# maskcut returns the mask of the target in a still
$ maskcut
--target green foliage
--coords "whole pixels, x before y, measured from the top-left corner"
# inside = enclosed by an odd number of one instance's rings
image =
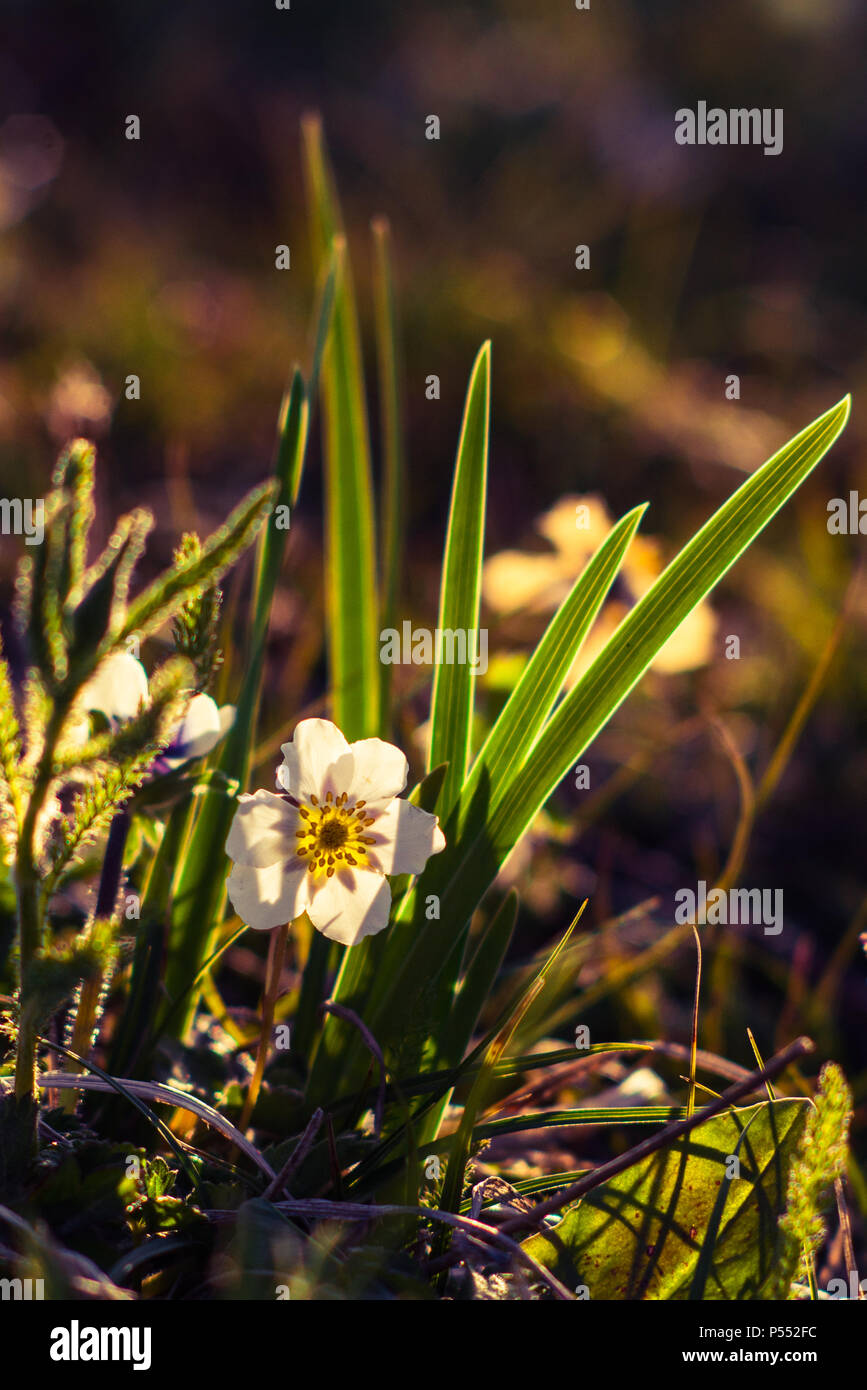
[[[75,439],[61,453],[53,475],[53,487],[67,497],[69,504],[67,518],[68,534],[63,559],[60,593],[65,600],[81,584],[86,564],[88,536],[94,515],[95,448],[88,440]]]
[[[0,841],[8,853],[13,850],[21,814],[22,798],[24,791],[21,763],[22,752],[21,735],[7,663],[0,647]]]
[[[852,1115],[852,1097],[841,1068],[834,1063],[827,1063],[821,1071],[814,1105],[807,1116],[805,1129],[790,1171],[785,1212],[780,1224],[782,1246],[777,1273],[775,1298],[793,1298],[792,1286],[802,1260],[811,1274],[812,1259],[825,1237],[823,1210],[835,1181],[845,1174],[848,1160],[848,1133]]]
[[[68,640],[64,629],[60,588],[64,575],[64,543],[67,537],[67,519],[70,503],[62,494],[54,492],[47,497],[44,504],[45,543],[36,548],[36,555],[24,557],[19,567],[17,579],[17,611],[20,624],[27,632],[35,660],[49,691],[61,687],[68,672]]]
[[[309,370],[294,369],[281,405],[273,477],[248,495],[210,539],[184,534],[169,568],[136,594],[132,580],[154,518],[140,508],[119,519],[103,552],[87,563],[94,508],[94,446],[76,439],[60,455],[46,507],[46,541],[20,566],[17,607],[31,662],[20,703],[0,655],[0,823],[17,896],[18,998],[6,997],[11,1030],[17,1032],[16,1096],[0,1095],[0,1174],[30,1202],[19,1244],[51,1267],[53,1286],[68,1296],[82,1288],[81,1250],[127,1288],[272,1298],[279,1283],[295,1298],[432,1297],[434,1286],[416,1256],[458,1258],[450,1228],[435,1226],[431,1208],[466,1217],[479,1147],[524,1132],[661,1125],[685,1114],[680,1100],[613,1107],[602,1097],[515,1095],[528,1073],[574,1073],[575,1048],[531,1049],[575,974],[569,935],[513,971],[507,960],[519,918],[517,893],[485,899],[504,864],[563,778],[646,672],[657,653],[808,476],[846,424],[848,398],[817,419],[742,484],[645,593],[571,690],[566,679],[625,566],[646,506],[635,506],[613,526],[572,586],[510,691],[479,708],[471,665],[439,663],[432,686],[429,770],[409,799],[441,817],[447,845],[418,878],[393,878],[390,930],[346,952],[300,921],[278,1017],[293,1020],[291,1049],[272,1059],[250,1121],[260,1153],[232,1128],[243,1111],[250,1015],[221,1001],[215,966],[239,933],[226,920],[226,835],[260,745],[259,714],[271,614],[305,465],[311,411],[322,401],[326,643],[330,713],[349,740],[390,732],[399,718],[378,653],[377,627],[396,625],[402,590],[405,463],[397,318],[386,226],[374,226],[375,312],[382,450],[381,507],[374,496],[359,313],[339,204],[318,122],[306,122],[304,149],[318,287]],[[850,1098],[839,1068],[825,1068],[816,1101],[778,1100],[717,1116],[591,1191],[558,1224],[526,1240],[524,1248],[568,1285],[586,1284],[593,1298],[762,1299],[789,1292],[802,1256],[811,1275],[827,1188],[844,1170]],[[470,633],[479,629],[490,423],[490,343],[482,344],[470,375],[455,461],[437,614],[441,630]],[[236,706],[235,723],[202,773],[173,779],[151,775],[193,692],[208,689],[216,670],[221,576],[258,539],[244,653],[223,674]],[[150,676],[148,703],[132,718],[81,739],[82,690],[104,660],[170,625],[176,653]],[[70,1045],[51,1041],[78,1074],[53,1081],[69,1103],[47,1116],[55,1140],[36,1151],[36,1054],[44,1025],[71,999]],[[171,1073],[217,1104],[226,1147],[196,1155],[158,1108],[180,1098],[149,1079]],[[130,970],[113,981],[110,1061],[90,1048],[118,958],[117,893],[126,871],[143,899]],[[93,873],[83,856],[109,831],[95,916],[73,931],[75,884],[58,900],[60,885]],[[369,1230],[338,1221],[344,1200],[406,1203],[375,1245]],[[292,1196],[327,1200],[333,1221],[288,1216],[268,1181],[290,1160]],[[498,1188],[489,1202],[558,1191],[576,1175],[541,1172]],[[162,1153],[95,1143],[86,1126],[113,1124],[119,1111],[137,1142],[143,1132]],[[472,1268],[469,1281],[482,1297],[505,1296],[518,1279]],[[131,797],[153,831],[124,847]],[[590,1054],[644,1052],[649,1042],[589,1046]],[[322,1017],[327,994],[357,1018]],[[192,1021],[202,987],[215,1016]],[[302,712],[282,710],[275,744]],[[429,1159],[441,1157],[446,1176],[427,1177]],[[302,1132],[316,1106],[305,1152],[297,1156]]]
[[[112,955],[113,941],[109,941],[104,933],[91,930],[82,937],[64,941],[42,948],[31,962],[22,983],[23,995],[22,1011],[37,1030],[41,1030],[46,1022],[76,991],[82,982],[98,980]]]
[[[457,815],[467,815],[467,831],[450,839],[444,852],[430,861],[412,898],[404,899],[384,950],[364,941],[338,983],[337,998],[361,1012],[383,1046],[396,1045],[421,996],[438,976],[446,983],[455,977],[468,921],[513,848],[565,774],[621,704],[660,649],[819,462],[844,427],[850,410],[848,396],[801,432],[746,481],[689,542],[626,617],[583,677],[559,704],[540,731],[522,728],[512,742],[508,774],[493,792],[484,777]],[[342,1033],[339,1046],[319,1049],[313,1074],[311,1098],[357,1085],[363,1060],[356,1041]],[[442,921],[432,924],[424,919],[424,900],[431,892],[440,895]],[[432,1067],[448,1059],[433,1051],[428,1062]],[[376,970],[364,970],[367,957],[376,960]]]
[[[315,259],[320,275],[333,263],[337,266],[329,342],[323,360],[322,385],[324,442],[326,615],[333,717],[349,741],[377,734],[379,725],[381,668],[377,643],[378,585],[369,435],[356,300],[340,210],[318,120],[309,119],[304,126],[305,172],[308,186]]]
[[[486,501],[490,415],[490,343],[482,345],[471,373],[456,461],[441,584],[438,626],[441,632],[464,632],[469,649],[470,634],[478,631]],[[432,696],[431,737],[428,770],[445,763],[447,769],[437,805],[444,822],[465,780],[469,755],[474,686],[474,671],[468,659],[462,662],[441,662],[436,666]]]
[[[195,600],[202,590],[214,585],[252,542],[271,509],[275,486],[269,481],[254,490],[236,507],[227,520],[204,544],[195,555],[188,555],[144,590],[130,605],[113,647],[119,648],[128,636],[136,635],[141,639],[154,632],[185,605]]]
[[[19,944],[20,1002],[16,1089],[19,1098],[33,1093],[38,1026],[79,983],[108,974],[111,963],[96,950],[96,927],[73,946],[46,944],[46,909],[65,871],[108,825],[116,811],[146,779],[155,756],[169,744],[192,690],[213,671],[218,579],[254,538],[270,508],[275,486],[269,482],[253,491],[204,545],[190,536],[181,541],[174,566],[129,603],[129,582],[153,518],[139,510],[120,520],[101,556],[87,569],[87,541],[93,514],[94,450],[85,440],[75,440],[60,456],[45,508],[45,542],[18,567],[17,614],[28,639],[32,664],[25,687],[23,748],[7,667],[0,657],[0,805],[4,842],[15,867]],[[85,712],[76,697],[107,655],[125,649],[127,637],[144,638],[174,616],[181,649],[190,653],[196,668],[181,655],[166,662],[151,677],[148,702],[133,717],[82,742],[76,727]],[[83,782],[68,813],[58,818],[55,796],[66,784]],[[58,822],[45,873],[46,834],[53,818]],[[88,999],[86,1013],[78,1022],[87,1035],[95,1001]]]
[[[218,630],[222,593],[215,585],[200,590],[180,607],[173,620],[173,633],[176,650],[193,662],[196,674],[195,689],[202,692],[209,687],[223,659],[218,649]],[[181,567],[192,564],[201,558],[201,541],[195,533],[186,533],[175,552],[175,565]]]
[[[216,757],[220,780],[209,784],[193,802],[175,809],[166,832],[167,856],[160,856],[160,872],[152,878],[153,889],[170,917],[169,958],[165,984],[169,1003],[160,1020],[161,1029],[171,1011],[170,1036],[184,1037],[199,995],[192,986],[207,955],[225,908],[225,857],[222,851],[236,806],[226,787],[245,786],[256,729],[264,664],[269,615],[286,544],[287,530],[275,520],[261,532],[251,604],[249,629],[252,635],[233,724]],[[281,408],[274,482],[275,509],[294,507],[302,477],[308,434],[309,412],[307,393],[301,373],[296,370]],[[155,909],[149,894],[142,908],[147,916]],[[168,846],[174,846],[175,862],[168,863]],[[329,313],[327,297],[319,312]],[[184,996],[184,1007],[174,1006]]]
[[[570,1288],[586,1284],[591,1299],[689,1299],[701,1257],[706,1256],[708,1267],[702,1296],[707,1300],[764,1299],[774,1296],[778,1220],[785,1201],[786,1179],[807,1120],[807,1101],[781,1100],[722,1115],[705,1122],[683,1139],[636,1164],[587,1194],[555,1227],[524,1242],[524,1248]],[[738,1159],[739,1177],[725,1177],[731,1157]]]
[[[103,552],[84,574],[68,599],[67,614],[78,664],[75,672],[82,677],[94,666],[94,652],[100,651],[122,628],[126,614],[131,576],[155,521],[147,509],[137,509],[119,520]]]

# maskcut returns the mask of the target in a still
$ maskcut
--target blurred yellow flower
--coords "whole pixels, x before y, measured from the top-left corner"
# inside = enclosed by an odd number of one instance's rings
[[[614,523],[603,499],[595,495],[568,495],[535,521],[536,528],[553,549],[540,553],[506,550],[488,559],[483,571],[483,596],[490,609],[504,617],[518,613],[543,614],[553,611],[562,601]],[[631,606],[645,594],[665,566],[661,546],[655,538],[635,536],[627,553],[619,577],[629,602],[617,597],[607,601],[567,678],[567,687],[573,685],[601,650]],[[702,667],[711,659],[716,622],[710,605],[704,602],[695,609],[662,648],[652,664],[657,672],[672,674]]]

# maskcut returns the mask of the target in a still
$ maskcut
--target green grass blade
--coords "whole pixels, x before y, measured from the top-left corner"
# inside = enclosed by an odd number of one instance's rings
[[[333,718],[349,741],[375,735],[379,730],[381,669],[378,647],[378,609],[370,446],[358,320],[352,276],[342,226],[342,220],[318,119],[308,119],[304,125],[304,160],[311,207],[314,253],[320,268],[334,256],[336,269],[330,338],[321,369],[324,439],[326,612]]]
[[[610,1126],[624,1124],[665,1124],[687,1117],[687,1107],[619,1107],[611,1106],[602,1108],[577,1108],[554,1111],[526,1112],[499,1120],[484,1122],[475,1127],[474,1140],[539,1129],[547,1129],[565,1126]]]
[[[438,625],[441,632],[463,633],[469,649],[470,635],[478,632],[486,495],[490,406],[490,342],[486,342],[480,350],[471,373],[457,455],[443,567]],[[432,701],[429,768],[448,763],[439,803],[441,818],[448,813],[464,781],[469,755],[474,675],[467,650],[467,661],[447,663],[441,659],[436,665]]]
[[[426,929],[423,915],[416,910],[410,931],[400,933],[400,952],[387,976],[387,995],[368,1007],[366,1019],[383,1044],[399,1034],[407,1011],[415,1008],[418,982],[430,980],[449,956],[452,943],[464,931],[467,921],[507,856],[565,774],[630,692],[663,644],[721,578],[819,462],[843,429],[850,409],[848,396],[799,434],[745,482],[692,539],[625,618],[586,674],[558,707],[496,805],[487,807],[486,822],[479,834],[462,838],[459,855],[449,854],[447,866],[434,860],[418,886],[417,902],[448,872],[441,896],[441,921],[435,933]]]
[[[510,944],[517,918],[518,898],[516,891],[511,889],[490,921],[486,925],[455,996],[444,1026],[446,1034],[444,1054],[456,1060],[460,1059],[475,1028],[483,1007],[497,979]]]
[[[515,1031],[515,1020],[521,1021],[527,1008],[541,991],[550,972],[562,956],[587,904],[585,900],[572,922],[534,974],[520,984],[485,1036],[480,1039],[467,1057],[453,1070],[442,1073],[432,1094],[411,1118],[413,1125],[424,1121],[425,1134],[429,1136],[436,1131],[448,1095],[457,1082],[472,1075],[472,1095],[478,1097],[486,1076],[496,1076],[503,1047],[508,1045]],[[400,1143],[406,1127],[397,1129],[370,1155],[359,1164],[353,1175],[353,1182],[370,1172]],[[467,1130],[463,1121],[459,1131],[444,1141],[446,1147],[461,1144],[461,1130]],[[465,1120],[471,1106],[469,1100],[464,1109]]]
[[[375,286],[375,315],[382,450],[380,531],[382,556],[381,575],[381,629],[395,627],[397,596],[403,557],[403,527],[405,476],[405,447],[403,423],[403,399],[397,317],[392,269],[390,228],[386,219],[380,218],[373,222]],[[390,726],[390,665],[382,670],[380,729],[387,736]]]
[[[530,752],[561,691],[563,683],[621,567],[626,552],[646,510],[646,503],[630,511],[614,526],[583,571],[552,620],[475,761],[461,792],[459,807],[448,829],[447,838],[453,841],[466,832],[468,818],[486,806],[496,804]]]
[[[699,602],[708,594],[815,467],[839,435],[849,416],[848,396],[806,428],[750,477],[693,537],[621,623],[603,651],[550,719],[526,763],[516,774],[486,827],[494,857],[507,853],[562,778],[574,759],[580,756],[638,682],[660,649]]]
[[[561,689],[564,680],[614,580],[646,507],[634,508],[618,522],[595,553],[552,620],[516,688],[475,761],[446,829],[447,850],[434,861],[424,878],[425,892],[442,893],[459,852],[461,839],[473,828],[480,831],[491,796],[498,796],[528,753]],[[414,928],[410,923],[414,899],[411,895],[399,903],[388,940],[366,943],[346,959],[335,989],[335,997],[357,1009],[382,1002],[403,954],[412,948]],[[362,1057],[357,1041],[337,1019],[328,1021],[328,1062],[324,1050],[314,1059],[312,1093],[320,1104],[326,1094],[332,1094],[337,1072],[344,1069],[344,1047]],[[470,1006],[459,1010],[446,1029],[448,1042],[444,1056],[454,1063],[462,1056],[478,1013]],[[455,976],[460,965],[460,953],[453,951],[450,958]],[[447,993],[455,979],[442,982],[442,993]],[[461,990],[463,1005],[469,1005],[470,996]],[[367,988],[374,990],[367,1001]]]
[[[467,777],[458,802],[445,826],[447,848],[431,865],[418,892],[443,894],[460,856],[462,843],[483,832],[485,819],[531,751],[576,656],[615,579],[646,508],[644,504],[632,510],[617,523],[594,554],[552,620]],[[378,972],[371,1003],[374,1007],[386,997],[397,964],[414,943],[413,898],[407,898],[400,906],[388,945],[387,958]],[[449,1029],[449,1047],[443,1055],[450,1063],[459,1059],[470,1038],[456,1025]],[[454,972],[461,963],[455,952],[450,958]],[[443,991],[451,989],[454,979],[443,980]],[[446,974],[440,959],[440,974]]]

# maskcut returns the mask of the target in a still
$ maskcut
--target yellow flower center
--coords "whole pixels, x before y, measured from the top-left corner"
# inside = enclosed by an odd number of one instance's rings
[[[307,863],[308,870],[312,875],[332,876],[337,868],[345,864],[351,867],[369,867],[367,847],[375,843],[374,838],[364,832],[376,819],[366,813],[364,800],[350,802],[345,792],[336,798],[328,791],[324,804],[313,794],[310,798],[311,805],[299,805],[299,814],[305,822],[304,828],[296,831],[297,844],[296,856]]]

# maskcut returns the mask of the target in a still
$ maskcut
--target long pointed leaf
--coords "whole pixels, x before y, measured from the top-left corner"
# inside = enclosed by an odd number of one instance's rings
[[[440,866],[435,859],[418,884],[417,903],[448,868],[441,904],[442,921],[435,932],[426,929],[423,915],[416,910],[410,931],[400,934],[401,956],[387,977],[387,996],[378,1007],[368,1007],[367,1020],[383,1044],[399,1033],[406,1011],[415,1007],[417,981],[430,979],[450,952],[450,937],[459,938],[471,914],[511,850],[565,774],[634,687],[659,650],[698,603],[706,596],[820,461],[845,426],[850,405],[848,396],[799,434],[744,483],[688,543],[627,616],[585,675],[559,706],[496,805],[488,805],[486,822],[479,834],[462,838],[459,854]]]
[[[457,456],[443,567],[438,625],[440,633],[453,633],[452,657],[458,656],[458,634],[463,634],[466,645],[465,660],[437,661],[432,701],[429,769],[445,762],[448,766],[438,804],[442,817],[448,813],[464,781],[469,755],[474,673],[470,660],[471,633],[477,641],[485,517],[490,407],[490,342],[486,342],[479,351],[470,377]]]
[[[380,715],[379,689],[381,672],[377,642],[378,610],[370,446],[356,301],[339,206],[331,178],[320,121],[311,119],[304,124],[305,169],[310,195],[314,251],[320,265],[336,259],[336,275],[330,338],[321,369],[324,433],[326,610],[333,718],[349,741],[377,734]]]

